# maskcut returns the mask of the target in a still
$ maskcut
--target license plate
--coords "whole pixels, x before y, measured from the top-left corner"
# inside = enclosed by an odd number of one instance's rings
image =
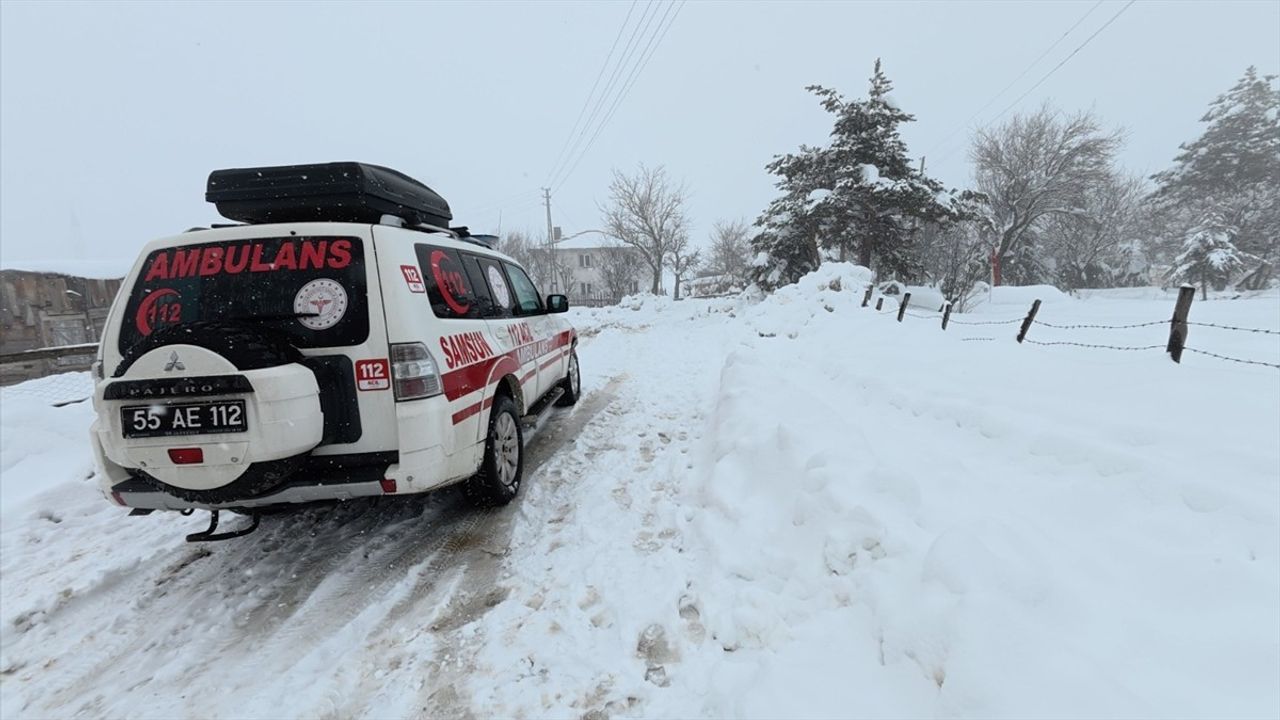
[[[247,432],[244,400],[193,403],[171,404],[158,404],[143,406],[126,406],[121,409],[124,438],[137,438]]]

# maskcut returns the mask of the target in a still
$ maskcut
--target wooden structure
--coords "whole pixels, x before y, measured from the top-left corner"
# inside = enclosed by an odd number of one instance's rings
[[[0,355],[9,355],[36,349],[94,344],[101,338],[108,310],[121,285],[121,279],[95,279],[59,274],[6,269],[0,271]],[[0,364],[0,384],[10,384],[59,372],[88,369],[94,354],[89,352]]]

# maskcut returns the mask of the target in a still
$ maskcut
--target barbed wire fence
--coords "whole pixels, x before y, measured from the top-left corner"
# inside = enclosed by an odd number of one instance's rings
[[[941,328],[945,331],[949,325],[984,327],[1022,324],[1016,338],[1016,342],[1040,346],[1063,346],[1127,352],[1141,352],[1165,350],[1175,362],[1180,363],[1184,351],[1234,363],[1280,369],[1280,363],[1231,356],[1186,346],[1189,327],[1201,327],[1241,333],[1280,335],[1280,329],[1256,328],[1188,320],[1187,316],[1195,296],[1195,288],[1185,286],[1180,289],[1172,318],[1114,325],[1093,323],[1056,324],[1036,318],[1042,301],[1035,300],[1026,316],[999,320],[964,320],[951,318],[951,303],[944,304],[935,315],[910,311],[911,292],[904,292],[896,309],[882,310],[884,296],[878,298],[875,309],[882,315],[896,313],[899,323],[906,317],[934,321],[941,320]],[[1129,330],[1163,325],[1170,326],[1170,335],[1167,344],[1123,345],[1065,340],[1040,340],[1027,337],[1031,327],[1038,326],[1063,331],[1090,330]],[[873,286],[867,285],[862,306],[867,306],[874,292]],[[965,341],[979,340],[990,341],[997,339],[990,337],[961,338]]]

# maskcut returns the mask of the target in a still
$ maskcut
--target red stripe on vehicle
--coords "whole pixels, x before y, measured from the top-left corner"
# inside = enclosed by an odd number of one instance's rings
[[[457,412],[452,415],[452,424],[456,425],[477,414],[482,410],[482,403],[475,403]]]

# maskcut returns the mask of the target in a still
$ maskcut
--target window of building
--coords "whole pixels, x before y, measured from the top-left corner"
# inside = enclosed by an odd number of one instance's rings
[[[588,268],[592,267],[592,255],[583,253],[579,255],[579,266],[584,268]]]

